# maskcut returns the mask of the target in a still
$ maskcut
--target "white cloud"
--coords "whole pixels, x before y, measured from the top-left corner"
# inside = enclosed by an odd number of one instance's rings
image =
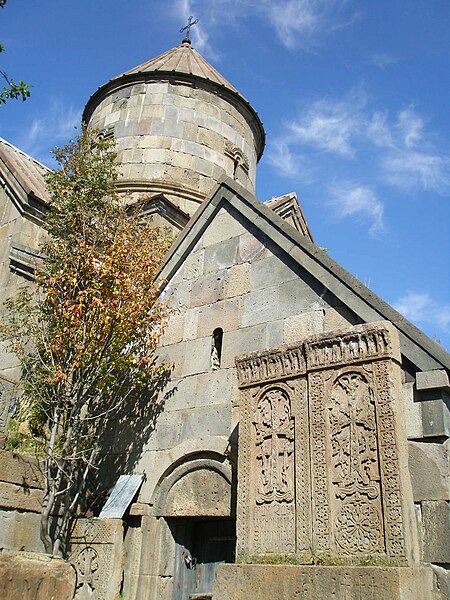
[[[413,108],[408,108],[398,113],[397,127],[402,138],[403,143],[406,148],[412,148],[423,138],[424,123],[422,118],[414,112]]]
[[[300,158],[293,154],[288,144],[282,140],[278,140],[271,144],[266,154],[266,159],[271,165],[277,169],[280,175],[290,177],[298,176],[300,172]]]
[[[273,1],[267,0],[260,3],[261,8],[265,11],[281,43],[287,47],[292,48],[296,47],[311,48],[317,45],[325,35],[348,26],[354,21],[357,15],[346,11],[348,4],[347,0],[291,0]]]
[[[199,51],[210,53],[214,51],[209,41],[209,34],[226,23],[235,23],[242,22],[249,17],[254,20],[256,16],[265,21],[273,28],[280,43],[288,48],[301,47],[305,49],[312,49],[321,43],[324,37],[335,31],[349,26],[357,17],[357,13],[350,8],[348,0],[179,0],[176,4],[177,17],[182,13],[186,18],[191,15],[200,17],[200,22],[192,30],[192,37],[193,43]]]
[[[66,143],[76,135],[75,128],[80,125],[81,119],[81,110],[76,108],[72,105],[65,105],[61,100],[53,98],[50,101],[48,110],[38,118],[34,119],[29,127],[23,131],[20,147],[26,152],[39,160],[45,164],[52,166],[52,161],[50,151],[57,145],[61,145]]]
[[[387,67],[398,62],[399,60],[385,53],[375,53],[371,58],[370,63],[375,66],[383,70]]]
[[[383,166],[385,170],[385,179],[392,185],[407,190],[423,189],[425,191],[431,191],[446,196],[450,195],[450,157],[430,153],[401,151],[394,151],[383,159]]]
[[[374,191],[367,187],[351,182],[346,182],[328,187],[331,195],[331,199],[329,203],[333,208],[337,218],[342,219],[349,217],[353,217],[363,222],[370,224],[369,230],[369,234],[373,236],[380,235],[384,230],[384,208],[383,204],[377,197]]]
[[[450,332],[450,305],[446,304],[442,304],[436,301],[426,292],[418,292],[410,290],[394,304],[395,308],[408,319],[418,324],[427,324],[437,327],[446,333]]]

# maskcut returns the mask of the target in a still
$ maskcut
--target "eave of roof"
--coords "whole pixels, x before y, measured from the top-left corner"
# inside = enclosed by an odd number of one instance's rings
[[[220,208],[229,204],[242,216],[243,221],[258,229],[280,247],[289,258],[307,271],[365,322],[387,320],[393,323],[399,332],[401,353],[418,370],[450,369],[450,355],[439,345],[432,340],[383,300],[365,286],[305,236],[300,233],[232,179],[225,177],[219,183],[212,195],[204,201],[172,246],[164,260],[159,275],[163,288],[176,273]]]

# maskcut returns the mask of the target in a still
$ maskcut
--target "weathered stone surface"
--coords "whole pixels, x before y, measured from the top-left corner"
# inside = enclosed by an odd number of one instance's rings
[[[63,560],[46,555],[26,552],[10,552],[5,551],[0,553],[0,586],[2,600],[71,600],[74,594],[76,579],[75,571],[71,565]]]
[[[450,388],[449,378],[447,372],[443,370],[434,370],[432,371],[424,371],[416,373],[416,384],[418,390],[425,390],[446,388]]]
[[[415,386],[414,382],[405,382],[403,385],[403,405],[404,409],[406,430],[408,439],[419,439],[423,437],[422,411],[421,407],[423,403],[416,401]]]
[[[165,515],[169,517],[180,517],[207,516],[212,517],[229,516],[231,511],[231,487],[229,482],[221,475],[214,470],[200,469],[188,473],[177,481],[171,488],[167,496],[165,504]]]
[[[310,600],[434,600],[432,593],[433,576],[431,568],[422,568],[340,567],[291,566],[273,565],[226,564],[219,565],[213,587],[213,600],[274,600]]]
[[[185,356],[183,368],[183,375],[191,375],[197,373],[201,373],[209,371],[211,368],[211,356],[212,340],[210,336],[206,337],[187,341],[184,343],[185,349]]]
[[[262,290],[251,292],[244,297],[241,318],[241,326],[246,327],[270,321],[277,318],[279,313],[278,294],[278,286],[272,286]]]
[[[23,550],[29,552],[44,552],[44,548],[40,539],[40,513],[23,512],[12,510],[0,510],[0,548],[8,550]]]
[[[239,238],[235,237],[210,246],[206,248],[204,266],[205,273],[215,272],[219,270],[226,269],[236,264],[238,255],[238,250]]]
[[[213,304],[200,307],[198,314],[198,322],[197,337],[202,338],[207,336],[212,340],[213,331],[217,328],[221,328],[225,332],[239,329],[241,306],[241,298],[234,298],[232,299],[219,301]]]
[[[78,519],[73,531],[70,542],[70,553],[69,560],[75,569],[77,577],[75,599],[83,600],[88,597],[94,600],[116,600],[119,594],[122,579],[123,559],[123,525],[121,519]]]
[[[255,262],[251,266],[251,289],[254,290],[262,289],[266,288],[268,284],[273,285],[280,284],[297,278],[297,274],[276,256],[271,256]]]
[[[236,296],[240,296],[249,292],[250,290],[250,267],[249,263],[242,263],[234,266],[228,269],[226,278],[225,289],[225,298],[232,298]]]
[[[318,334],[323,332],[324,328],[324,310],[318,310],[310,312],[292,316],[285,319],[284,322],[283,343],[287,344],[291,344],[296,342],[300,342],[307,337]]]
[[[0,481],[17,484],[24,487],[39,488],[43,488],[43,479],[36,460],[31,456],[16,453],[8,451],[0,451]]]
[[[199,408],[184,413],[182,423],[181,441],[185,441],[194,438],[199,438],[203,436],[220,436],[227,435],[230,429],[231,417],[231,406],[227,403],[224,404]]]
[[[212,304],[224,298],[224,290],[226,271],[219,271],[219,272],[206,276],[201,279],[193,280],[192,286],[190,307],[193,307]]]
[[[428,443],[409,442],[408,446],[409,450],[409,470],[411,475],[411,479],[414,499],[415,502],[420,502],[424,500],[447,500],[450,498],[449,479],[449,458],[447,449],[445,445]]]
[[[4,508],[27,511],[39,513],[42,507],[42,491],[39,489],[23,487],[15,484],[0,482],[0,507]]]
[[[240,407],[238,478],[238,554],[290,553],[304,556],[311,549],[315,554],[326,553],[348,556],[385,555],[401,564],[414,564],[418,557],[418,543],[410,481],[407,472],[406,436],[401,411],[401,374],[398,362],[400,355],[396,332],[388,321],[356,326],[349,330],[312,336],[297,344],[258,352],[236,359],[241,390]]]
[[[450,537],[449,533],[450,519],[450,508],[448,502],[444,501],[425,501],[422,502],[423,560],[427,562],[438,563],[450,563]]]
[[[450,436],[450,414],[445,403],[442,399],[435,399],[421,402],[422,423],[423,433],[423,437],[433,437]]]

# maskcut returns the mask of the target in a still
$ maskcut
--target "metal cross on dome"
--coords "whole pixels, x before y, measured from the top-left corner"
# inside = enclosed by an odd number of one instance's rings
[[[189,16],[188,22],[186,26],[180,29],[180,33],[183,33],[183,31],[186,31],[186,35],[183,41],[183,42],[186,41],[190,42],[190,30],[192,26],[196,25],[199,21],[197,17],[194,21],[193,16]]]

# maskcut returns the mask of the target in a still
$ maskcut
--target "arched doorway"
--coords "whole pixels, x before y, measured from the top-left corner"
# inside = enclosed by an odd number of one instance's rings
[[[167,521],[174,543],[174,563],[172,600],[180,600],[201,599],[210,597],[217,565],[223,562],[234,562],[236,539],[236,524],[232,488],[231,468],[223,456],[207,456],[203,455],[189,456],[189,460],[174,467],[161,481],[155,493],[155,513]]]

